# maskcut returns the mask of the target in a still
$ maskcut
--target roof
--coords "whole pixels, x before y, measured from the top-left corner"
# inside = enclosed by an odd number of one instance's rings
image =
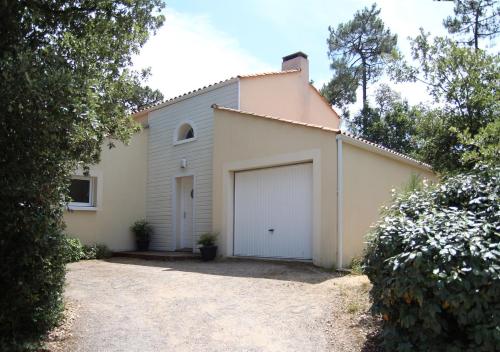
[[[264,115],[239,110],[220,106],[214,103],[211,107],[218,110],[234,112],[257,117],[268,119],[285,123],[318,129],[335,133],[340,136],[344,136],[354,141],[357,141],[361,145],[367,146],[375,149],[385,154],[389,154],[399,159],[401,159],[425,168],[431,170],[433,168],[428,164],[424,163],[407,155],[400,153],[376,143],[371,142],[365,139],[356,136],[348,132],[319,125],[290,120],[274,116]]]
[[[258,73],[255,74],[239,75],[235,77],[242,78],[248,78],[265,76],[272,75],[276,75],[292,73],[300,72],[302,70],[300,69],[289,69],[291,70],[278,71],[274,71]]]
[[[208,85],[185,93],[157,103],[152,105],[146,106],[133,112],[132,115],[153,111],[174,103],[178,101],[200,93],[201,92],[210,88],[216,88],[236,81],[241,78],[250,78],[266,76],[275,75],[279,75],[300,72],[300,69],[291,69],[293,70],[277,71],[273,71],[253,74],[241,75],[236,76],[214,83]]]
[[[279,117],[267,115],[263,115],[254,113],[220,106],[214,103],[211,107],[215,109],[220,110],[240,113],[257,117],[278,121],[290,124],[298,125],[306,127],[310,127],[336,133],[340,133],[340,130],[331,128],[324,126],[297,121],[285,119]]]
[[[401,153],[398,152],[379,144],[375,143],[354,135],[350,133],[345,131],[341,131],[340,134],[364,144],[371,146],[380,150],[394,155],[400,158],[410,161],[426,168],[432,170],[432,167],[428,164],[413,158],[405,154]]]

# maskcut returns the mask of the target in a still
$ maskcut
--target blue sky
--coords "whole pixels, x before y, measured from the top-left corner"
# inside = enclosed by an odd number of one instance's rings
[[[371,5],[374,1],[356,0],[315,0],[303,1],[287,0],[209,1],[197,0],[167,0],[165,24],[145,46],[135,61],[135,67],[152,66],[150,85],[161,90],[166,97],[171,97],[235,75],[280,69],[281,57],[300,50],[309,55],[310,67],[310,77],[318,88],[330,78],[326,41],[329,24],[333,27],[350,19],[357,10]],[[399,47],[405,54],[409,54],[408,36],[416,36],[420,26],[437,36],[446,34],[441,21],[452,13],[453,3],[428,0],[381,0],[376,2],[381,9],[381,16],[386,24],[399,38]],[[393,87],[413,103],[425,101],[427,96],[423,87],[415,85],[398,85]]]

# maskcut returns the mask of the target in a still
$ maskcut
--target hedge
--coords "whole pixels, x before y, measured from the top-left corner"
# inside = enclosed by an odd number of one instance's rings
[[[379,222],[370,236],[363,268],[373,284],[371,295],[373,301],[372,312],[383,317],[383,342],[387,351],[489,351],[500,350],[500,212],[499,199],[500,167],[482,166],[468,174],[455,176],[440,184],[397,197],[392,205],[385,210],[383,219]]]

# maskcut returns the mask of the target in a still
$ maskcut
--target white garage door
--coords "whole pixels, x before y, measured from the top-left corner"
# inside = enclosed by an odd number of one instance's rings
[[[302,259],[312,259],[312,163],[294,165],[239,172],[235,173],[234,236],[234,256],[247,256]]]

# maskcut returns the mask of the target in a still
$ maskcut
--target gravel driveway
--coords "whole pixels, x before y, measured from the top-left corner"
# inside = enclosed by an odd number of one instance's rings
[[[73,316],[67,335],[60,341],[52,344],[51,350],[76,351],[273,351],[361,351],[367,330],[358,324],[358,318],[346,312],[346,296],[363,287],[366,294],[367,280],[362,276],[340,276],[306,264],[292,264],[231,260],[207,263],[195,261],[164,262],[122,258],[114,258],[107,261],[83,261],[69,265],[65,298]]]

